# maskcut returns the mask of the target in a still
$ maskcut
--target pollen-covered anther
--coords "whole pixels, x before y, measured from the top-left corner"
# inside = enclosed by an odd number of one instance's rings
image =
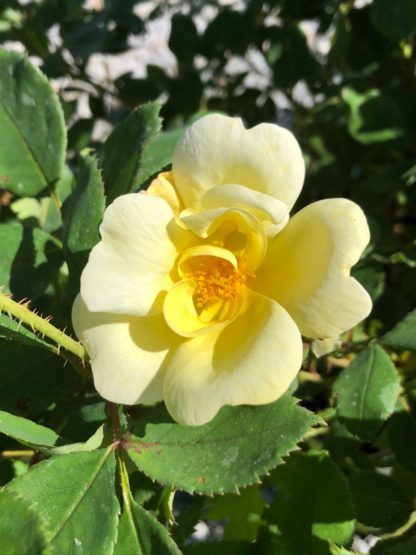
[[[203,260],[186,276],[196,281],[197,285],[194,296],[194,300],[196,308],[202,308],[206,303],[221,300],[230,300],[236,297],[247,280],[247,276],[234,267],[231,263],[223,259],[212,259],[211,256],[209,262]]]

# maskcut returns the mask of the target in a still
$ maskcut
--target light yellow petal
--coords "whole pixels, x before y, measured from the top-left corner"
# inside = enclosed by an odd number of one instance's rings
[[[172,282],[169,275],[174,265],[177,254],[173,228],[178,227],[175,223],[172,210],[164,199],[142,194],[129,194],[117,198],[106,210],[100,230],[102,239],[92,250],[87,264],[81,276],[81,294],[89,310],[96,312],[106,312],[141,316],[146,314],[160,312],[164,292],[169,288]],[[186,233],[180,229],[181,234]]]
[[[213,209],[222,207],[235,208],[240,208],[248,211],[255,216],[261,221],[268,237],[272,237],[279,233],[287,223],[289,219],[289,213],[286,204],[269,195],[239,185],[231,184],[225,184],[225,185],[214,187],[205,192],[200,201],[200,203],[203,209]]]
[[[194,213],[190,210],[183,211],[180,218],[184,225],[197,236],[207,239],[209,243],[231,251],[236,256],[240,268],[247,273],[253,272],[257,268],[264,258],[267,246],[267,239],[263,228],[258,219],[247,211],[239,209],[215,208]]]
[[[83,342],[91,359],[95,387],[102,397],[115,403],[132,404],[140,403],[149,404],[162,400],[163,396],[162,391],[166,358],[170,350],[178,345],[178,338],[167,326],[162,315],[146,317],[135,317],[89,312],[79,294],[74,303],[72,313],[73,326],[79,339]]]
[[[211,188],[226,184],[238,184],[274,197],[287,205],[290,210],[299,194],[304,180],[304,163],[299,145],[293,135],[287,130],[274,124],[263,123],[249,130],[245,129],[240,118],[232,118],[217,114],[211,114],[200,119],[189,127],[175,149],[172,168],[177,189],[184,202],[185,207],[196,208],[202,195]]]
[[[289,313],[298,325],[303,335],[314,338],[334,337],[351,328],[368,315],[372,306],[370,297],[361,285],[349,275],[351,267],[356,263],[369,241],[369,231],[365,216],[360,208],[354,203],[346,199],[328,199],[311,204],[297,213],[279,235],[274,238],[268,250],[266,258],[256,272],[256,278],[252,280],[250,286],[280,303]]]
[[[194,337],[221,329],[236,317],[239,311],[239,306],[243,301],[239,298],[232,301],[221,300],[217,300],[207,304],[202,311],[198,311],[194,302],[194,296],[196,292],[197,286],[196,282],[190,279],[185,279],[178,282],[171,288],[166,296],[163,309],[165,318],[168,325],[174,332],[183,337]]]
[[[183,209],[183,205],[174,184],[173,173],[171,172],[163,172],[157,175],[156,179],[153,179],[149,187],[147,188],[146,193],[152,196],[156,196],[167,201],[176,216]]]
[[[223,329],[210,334],[200,336],[181,343],[169,361],[164,383],[164,397],[167,408],[174,419],[181,423],[192,425],[204,424],[212,419],[223,405],[264,404],[276,400],[286,391],[298,372],[302,361],[302,341],[298,328],[284,309],[276,303],[256,293],[251,293],[245,312]]]

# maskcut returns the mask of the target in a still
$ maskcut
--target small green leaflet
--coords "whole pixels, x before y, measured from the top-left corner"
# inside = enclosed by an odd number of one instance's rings
[[[159,522],[148,512],[135,502],[131,502],[130,506],[124,509],[119,522],[119,527],[117,543],[113,555],[181,555],[181,553],[169,534],[166,528]]]
[[[360,353],[341,374],[335,383],[333,390],[337,397],[337,415],[350,432],[365,440],[372,440],[385,420],[392,414],[398,397],[399,389],[399,378],[396,370],[390,358],[383,349],[376,345],[371,345]]]
[[[380,341],[387,346],[395,349],[416,351],[416,310],[411,312],[390,331],[381,338]]]
[[[293,397],[286,395],[274,403],[261,406],[224,407],[210,423],[202,426],[182,426],[173,422],[161,406],[149,412],[134,426],[130,435],[126,437],[123,447],[138,468],[151,478],[163,484],[188,491],[211,494],[217,492],[236,492],[241,487],[257,482],[259,477],[281,462],[283,457],[292,451],[310,428],[321,420],[313,414],[300,406]]]

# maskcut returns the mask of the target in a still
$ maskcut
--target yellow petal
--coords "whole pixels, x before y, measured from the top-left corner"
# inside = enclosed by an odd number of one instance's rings
[[[170,350],[178,345],[178,338],[167,326],[162,315],[146,317],[132,317],[102,313],[90,313],[79,294],[73,305],[72,316],[74,328],[79,339],[83,342],[91,359],[95,387],[102,397],[115,403],[134,404],[138,403],[151,404],[161,400],[163,395],[162,391],[166,358]]]
[[[202,238],[207,238],[209,243],[219,246],[232,252],[238,260],[239,268],[247,273],[251,273],[257,268],[264,258],[267,246],[267,238],[259,220],[247,211],[239,209],[217,208],[193,213],[189,210],[184,211],[180,218],[185,226],[196,235]]]
[[[250,286],[280,303],[289,313],[298,325],[303,335],[314,338],[334,337],[351,328],[368,315],[372,306],[370,297],[361,285],[349,275],[351,267],[356,263],[369,240],[369,231],[365,216],[360,208],[354,203],[345,199],[327,199],[312,204],[303,209],[292,218],[282,232],[273,239],[263,263],[256,272],[256,278],[252,280]]]
[[[141,316],[146,314],[160,312],[162,308],[163,294],[170,286],[172,281],[169,275],[171,271],[178,253],[177,248],[183,248],[183,244],[178,247],[174,228],[178,228],[174,220],[172,210],[164,199],[142,194],[128,194],[118,198],[106,209],[100,231],[102,239],[93,249],[81,277],[81,294],[89,310],[96,312],[106,312]],[[184,230],[179,230],[179,234],[184,234]]]
[[[244,302],[242,295],[237,298],[230,301],[220,299],[206,304],[202,310],[197,310],[194,300],[197,289],[197,283],[191,279],[183,279],[171,287],[165,298],[163,312],[168,326],[176,333],[184,337],[194,337],[221,329],[231,321],[238,315],[240,306],[242,306]]]
[[[249,130],[245,129],[239,118],[232,118],[217,114],[211,114],[200,119],[189,127],[175,149],[172,168],[176,186],[186,207],[196,208],[202,195],[211,188],[226,184],[238,184],[274,197],[284,202],[290,210],[299,194],[304,180],[304,164],[300,148],[294,136],[287,130],[274,124],[261,124]]]
[[[183,207],[182,202],[176,190],[172,172],[163,172],[157,175],[155,179],[154,178],[146,191],[146,193],[152,196],[156,196],[165,200],[170,206],[175,215],[179,214]]]
[[[276,303],[256,293],[250,293],[246,310],[230,324],[221,330],[194,338],[180,344],[169,361],[164,383],[164,397],[167,408],[174,419],[181,423],[192,425],[199,425],[210,421],[223,405],[262,404],[274,401],[286,391],[298,372],[302,361],[302,340],[298,329],[286,311]]]
[[[279,233],[287,223],[289,219],[289,213],[286,204],[269,195],[239,185],[231,184],[225,184],[225,185],[214,187],[205,192],[200,201],[201,207],[206,209],[210,209],[223,207],[234,208],[240,208],[245,210],[256,216],[259,221],[261,221],[268,237],[272,237]]]

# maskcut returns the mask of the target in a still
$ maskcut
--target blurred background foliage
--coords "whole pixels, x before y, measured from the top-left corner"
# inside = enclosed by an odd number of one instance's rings
[[[164,131],[154,143],[158,166],[168,165],[176,141],[188,122],[209,110],[242,117],[249,127],[266,120],[290,128],[301,144],[307,164],[306,184],[294,210],[318,199],[342,196],[358,202],[368,217],[373,239],[353,273],[374,298],[374,309],[367,322],[342,338],[331,356],[315,358],[306,344],[305,368],[296,393],[305,406],[323,414],[330,424],[323,436],[309,439],[308,448],[326,448],[338,467],[324,457],[293,457],[292,466],[277,467],[261,496],[259,486],[248,487],[241,496],[229,495],[208,500],[179,498],[179,524],[172,533],[181,547],[202,515],[207,521],[222,522],[220,535],[230,541],[223,553],[249,554],[247,545],[238,542],[259,538],[260,553],[303,553],[302,533],[292,531],[282,515],[300,509],[305,491],[290,491],[270,504],[267,495],[297,473],[310,473],[317,481],[327,477],[326,484],[307,485],[312,499],[322,486],[342,493],[345,505],[327,510],[350,512],[352,495],[361,533],[387,534],[403,525],[412,513],[416,486],[415,454],[416,436],[416,361],[415,316],[410,316],[398,331],[395,327],[416,305],[416,2],[412,0],[286,0],[139,2],[135,0],[50,0],[36,1],[0,0],[0,42],[5,48],[25,51],[53,83],[63,105],[68,131],[68,167],[53,191],[47,188],[28,198],[7,187],[6,176],[0,176],[0,227],[0,250],[8,253],[0,265],[0,276],[17,299],[28,297],[38,309],[53,315],[56,324],[69,325],[70,306],[78,284],[68,289],[60,242],[65,240],[60,204],[72,193],[77,166],[78,176],[98,171],[78,155],[86,146],[101,151],[108,134],[142,102],[161,100]],[[390,356],[378,346],[370,348],[379,362],[380,383],[392,376],[391,360],[400,372],[400,401],[382,417],[380,412],[362,428],[348,418],[348,389],[344,409],[341,402],[334,410],[333,381],[371,339],[380,337]],[[40,415],[52,428],[58,421],[63,433],[75,440],[84,440],[104,418],[103,405],[84,384],[80,389],[74,380],[59,386],[65,393],[58,411],[50,405],[56,393],[58,370],[46,378],[54,383],[47,397],[37,381],[31,385],[32,398],[22,400],[10,385],[7,396],[12,411],[35,418]],[[142,478],[138,499],[155,510],[160,504],[160,491]],[[415,538],[410,531],[409,551],[395,551],[394,538],[380,543],[374,554],[415,553]],[[288,547],[266,524],[274,521],[295,542]],[[2,480],[24,470],[16,462],[12,468],[2,460]],[[355,379],[355,368],[368,368],[365,351],[348,370]],[[9,344],[2,356],[16,359],[21,348]],[[136,185],[145,186],[152,174],[152,162]],[[186,552],[208,554],[213,547],[190,546]],[[390,467],[389,476],[374,472],[379,467]],[[317,542],[313,553],[330,553]],[[69,274],[78,276],[86,257],[83,262]],[[44,367],[42,355],[32,363]],[[350,479],[349,491],[344,478],[339,469]],[[139,45],[148,55],[136,55]],[[9,226],[18,219],[23,227]],[[211,537],[215,537],[216,525],[211,526]]]

